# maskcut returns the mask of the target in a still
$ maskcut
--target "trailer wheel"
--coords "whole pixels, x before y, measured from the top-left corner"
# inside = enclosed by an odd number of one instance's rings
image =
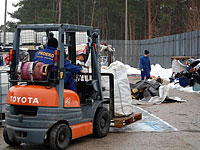
[[[3,134],[4,140],[8,145],[13,146],[18,146],[21,144],[17,142],[13,139],[14,140],[11,140],[9,139],[6,127],[5,127],[3,131]]]
[[[58,123],[60,124],[55,125],[51,131],[50,134],[50,147],[53,149],[59,150],[63,150],[66,149],[69,144],[69,143],[71,139],[71,132],[69,126],[63,123]]]
[[[93,133],[94,137],[100,138],[105,137],[108,133],[109,132],[110,120],[109,113],[107,109],[103,107],[99,107],[96,112],[93,124]]]

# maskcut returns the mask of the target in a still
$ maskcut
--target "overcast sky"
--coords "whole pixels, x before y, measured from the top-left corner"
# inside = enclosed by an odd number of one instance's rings
[[[4,24],[4,20],[5,8],[5,0],[0,0],[0,25],[3,25]],[[20,1],[21,0],[7,0],[7,12],[12,12],[16,10],[16,8],[11,5],[14,3],[16,3]],[[11,16],[7,14],[7,21],[12,21],[11,17],[9,17]]]

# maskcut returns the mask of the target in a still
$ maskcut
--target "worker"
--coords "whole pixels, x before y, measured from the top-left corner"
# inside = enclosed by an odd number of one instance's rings
[[[34,57],[33,61],[37,61],[42,62],[45,64],[48,64],[53,65],[54,63],[54,50],[56,50],[58,46],[58,42],[56,38],[52,37],[54,36],[53,33],[50,33],[50,37],[48,41],[47,46],[45,49],[37,51]],[[65,88],[68,89],[75,91],[77,94],[77,88],[76,88],[72,74],[73,73],[77,73],[77,74],[81,73],[85,73],[84,72],[83,68],[73,65],[69,62],[64,59],[64,68],[66,69],[64,82],[65,84]]]
[[[151,66],[149,56],[149,52],[150,51],[146,50],[144,51],[144,55],[140,57],[140,64],[141,76],[141,80],[144,80],[146,76],[146,79],[149,79],[150,77]]]

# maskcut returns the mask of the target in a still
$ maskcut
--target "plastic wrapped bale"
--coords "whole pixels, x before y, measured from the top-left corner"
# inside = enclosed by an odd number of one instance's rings
[[[115,116],[125,116],[129,115],[134,112],[133,111],[132,101],[130,87],[127,75],[127,71],[125,65],[122,63],[118,61],[115,62],[114,62],[108,67],[106,67],[102,68],[102,73],[112,73],[114,76],[114,94],[115,112]],[[104,77],[102,77],[102,87],[104,87],[103,95],[106,97],[108,96],[109,85],[108,78]]]
[[[187,71],[187,65],[182,64],[180,60],[174,59],[172,61],[172,72],[177,73],[183,71]]]

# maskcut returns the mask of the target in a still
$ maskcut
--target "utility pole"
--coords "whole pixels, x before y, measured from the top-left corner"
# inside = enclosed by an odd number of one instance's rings
[[[62,0],[59,0],[59,10],[58,23],[59,25],[61,22],[61,12],[62,4]]]
[[[128,38],[128,34],[127,31],[128,33],[127,28],[128,30],[127,23],[128,25],[127,20],[127,0],[125,0],[125,56],[126,58],[128,53],[127,42]],[[124,59],[127,60],[127,58]]]
[[[5,8],[4,21],[4,35],[3,46],[7,45],[6,44],[6,23],[7,9],[7,0],[5,0]]]

